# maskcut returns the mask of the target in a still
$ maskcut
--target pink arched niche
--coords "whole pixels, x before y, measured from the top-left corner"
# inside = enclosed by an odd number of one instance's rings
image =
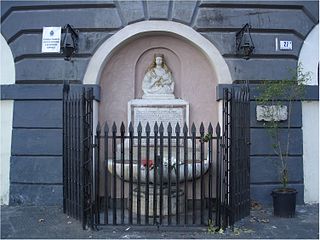
[[[141,87],[144,74],[152,59],[154,53],[163,53],[168,66],[171,70],[175,81],[175,96],[189,102],[190,106],[190,123],[194,122],[198,127],[202,121],[207,127],[210,121],[215,125],[218,120],[218,105],[216,101],[215,89],[217,84],[216,74],[208,60],[200,50],[186,40],[171,35],[149,34],[136,38],[117,48],[109,59],[102,71],[100,80],[101,90],[101,101],[99,105],[99,121],[103,123],[108,120],[109,126],[113,121],[119,124],[123,121],[127,127],[127,109],[128,101],[141,97],[143,93]]]

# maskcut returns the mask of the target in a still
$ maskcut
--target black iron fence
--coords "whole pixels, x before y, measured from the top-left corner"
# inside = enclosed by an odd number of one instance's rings
[[[139,124],[136,130],[131,122],[127,128],[122,122],[119,129],[115,123],[111,126],[105,123],[102,130],[98,124],[95,135],[93,132],[93,90],[86,91],[76,94],[68,94],[68,88],[65,86],[63,105],[63,186],[64,212],[82,222],[83,228],[87,226],[126,224],[131,225],[156,225],[160,226],[169,225],[185,226],[190,225],[215,225],[218,229],[227,227],[243,217],[249,214],[250,206],[249,121],[250,112],[248,87],[238,90],[225,90],[223,104],[223,119],[222,132],[218,123],[214,130],[211,124],[205,127],[202,123],[198,129],[194,124],[189,129],[186,123],[183,127],[178,124],[165,126],[161,123],[153,126]]]
[[[186,124],[181,128],[178,123],[173,129],[170,123],[165,130],[163,123],[155,124],[152,128],[147,124],[143,135],[143,128],[140,123],[135,130],[130,122],[127,133],[123,122],[119,129],[114,122],[111,128],[105,122],[103,136],[99,127],[97,128],[96,141],[96,162],[97,170],[101,175],[97,175],[95,180],[97,188],[95,202],[100,204],[95,208],[96,224],[103,224],[182,225],[195,224],[202,225],[214,221],[214,209],[219,208],[218,203],[215,199],[215,189],[218,182],[214,179],[216,166],[219,157],[220,129],[219,123],[214,132],[211,124],[205,129],[204,124],[200,125],[198,133],[194,124],[189,131]],[[102,165],[102,171],[97,169]]]

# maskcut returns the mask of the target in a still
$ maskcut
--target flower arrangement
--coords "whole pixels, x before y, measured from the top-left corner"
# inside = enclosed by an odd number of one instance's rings
[[[144,169],[148,168],[146,167],[149,166],[149,170],[153,169],[154,167],[154,160],[149,160],[145,159],[141,161],[142,167]]]
[[[147,167],[148,166],[149,166],[149,170],[152,170],[154,167],[154,160],[149,160],[145,159],[141,161],[141,165],[142,169],[146,169]],[[176,167],[177,167],[176,160],[174,157],[171,157],[170,167],[176,171],[177,170]],[[163,166],[165,167],[169,167],[169,162],[168,158],[164,157],[163,160]],[[181,165],[185,163],[180,159],[178,166],[179,165]]]

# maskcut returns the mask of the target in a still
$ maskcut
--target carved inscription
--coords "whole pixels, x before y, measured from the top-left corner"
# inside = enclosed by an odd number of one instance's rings
[[[133,110],[133,124],[135,128],[136,129],[140,121],[143,129],[143,132],[145,132],[145,128],[148,121],[151,128],[151,133],[153,132],[153,128],[155,123],[157,122],[159,127],[161,122],[162,122],[164,127],[164,132],[166,133],[169,122],[171,123],[173,135],[174,135],[175,127],[177,123],[179,123],[181,128],[182,128],[185,121],[185,107],[176,107],[172,108],[160,107],[134,107]]]
[[[180,99],[164,100],[135,99],[128,102],[128,124],[131,122],[134,128],[134,135],[138,136],[137,129],[140,121],[142,128],[142,135],[143,137],[141,141],[142,145],[145,145],[146,141],[146,134],[145,130],[147,123],[149,123],[150,129],[150,136],[154,136],[154,126],[157,121],[158,127],[158,132],[161,122],[162,122],[164,129],[163,135],[168,137],[168,133],[167,129],[170,122],[172,129],[172,136],[175,136],[176,124],[179,123],[180,127],[180,134],[182,134],[183,127],[185,123],[189,126],[189,104],[183,100]],[[166,146],[168,143],[168,139],[164,139],[163,144]],[[136,137],[133,144],[137,145],[137,139]],[[150,143],[151,147],[154,143],[154,138]],[[173,139],[171,145],[174,146],[175,142]],[[183,145],[182,140],[179,145]]]

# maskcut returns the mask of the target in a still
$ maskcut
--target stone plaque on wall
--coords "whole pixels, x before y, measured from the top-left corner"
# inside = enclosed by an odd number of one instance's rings
[[[274,122],[284,121],[288,119],[288,113],[287,106],[283,105],[278,106],[276,105],[257,105],[256,108],[256,115],[257,121],[267,121],[265,122],[276,121]]]
[[[154,100],[137,99],[129,101],[128,106],[128,124],[131,120],[135,130],[135,133],[140,121],[143,129],[143,133],[145,133],[145,128],[148,121],[151,129],[151,135],[153,135],[154,124],[157,122],[159,127],[161,122],[163,123],[165,136],[167,133],[167,128],[170,121],[172,128],[172,135],[175,135],[175,127],[178,122],[182,130],[183,126],[185,122],[189,125],[189,104],[185,101],[180,99],[164,100]]]

